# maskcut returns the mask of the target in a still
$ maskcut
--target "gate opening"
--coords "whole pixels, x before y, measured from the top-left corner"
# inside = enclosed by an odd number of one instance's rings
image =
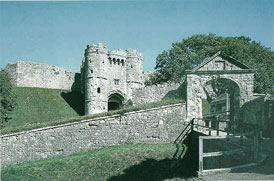
[[[108,111],[117,110],[122,108],[123,107],[123,103],[124,99],[123,96],[119,95],[121,94],[115,93],[111,95],[110,94],[108,101]]]

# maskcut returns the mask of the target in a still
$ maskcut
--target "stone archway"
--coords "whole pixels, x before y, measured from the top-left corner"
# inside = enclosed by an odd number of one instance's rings
[[[253,98],[254,76],[254,71],[245,65],[231,57],[221,52],[219,52],[207,59],[202,63],[193,69],[186,72],[187,90],[187,118],[189,121],[193,118],[197,118],[202,117],[202,99],[205,95],[205,88],[208,82],[218,79],[223,80],[232,84],[235,89],[233,93],[233,99],[238,99],[237,105],[233,105],[234,116],[233,120],[237,120],[238,112],[240,107],[246,102]]]
[[[207,82],[206,81],[206,86],[202,85],[203,86],[203,90],[206,97],[204,97],[209,103],[215,100],[216,100],[216,98],[220,96],[224,96],[224,94],[227,94],[228,95],[227,99],[229,100],[225,101],[227,105],[224,106],[229,108],[225,109],[228,110],[230,115],[230,120],[233,121],[235,120],[238,115],[237,114],[238,111],[240,107],[240,89],[238,84],[234,81],[230,79],[217,77],[219,78],[215,79],[212,79]]]
[[[123,106],[124,98],[121,94],[117,93],[115,93],[111,94],[108,98],[108,111],[117,110],[122,108]]]

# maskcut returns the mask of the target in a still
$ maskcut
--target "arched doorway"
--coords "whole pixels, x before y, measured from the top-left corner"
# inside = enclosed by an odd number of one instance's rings
[[[238,116],[238,114],[240,106],[240,90],[239,86],[235,81],[225,78],[216,78],[211,80],[206,83],[206,87],[203,87],[204,93],[205,91],[207,101],[210,103],[210,113],[216,114],[225,112],[230,115],[230,117],[229,115],[231,121],[235,121]]]
[[[122,108],[123,106],[124,97],[117,93],[113,93],[115,94],[111,94],[108,98],[108,111],[117,110]]]

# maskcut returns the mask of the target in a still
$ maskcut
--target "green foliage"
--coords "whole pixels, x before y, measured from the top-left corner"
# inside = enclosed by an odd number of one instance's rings
[[[198,34],[182,40],[181,42],[177,42],[172,44],[172,48],[159,54],[156,60],[156,72],[152,78],[150,83],[155,84],[168,81],[170,80],[175,81],[180,81],[184,79],[185,70],[189,70],[200,64],[204,59],[211,56],[220,50],[226,54],[233,57],[238,60],[252,68],[257,70],[255,76],[255,92],[262,93],[273,93],[274,83],[274,52],[257,42],[253,41],[248,37],[241,36],[239,37],[224,37],[211,34],[206,35]]]
[[[83,113],[83,96],[78,92],[73,92],[66,90],[49,89],[39,88],[18,87],[14,87],[13,90],[17,98],[17,105],[11,113],[12,121],[6,122],[2,124],[6,127],[1,128],[1,135],[5,134],[38,128],[57,125],[65,123],[80,121],[80,120],[115,115],[115,114],[122,115],[128,112],[141,110],[156,107],[172,104],[185,102],[184,100],[172,99],[150,103],[143,104],[136,106],[130,106],[123,109],[97,114],[81,116]]]
[[[34,162],[30,162],[2,168],[1,178],[6,181],[11,180],[164,180],[174,178],[180,179],[185,178],[188,171],[189,165],[191,162],[187,163],[182,159],[173,159],[173,156],[177,149],[176,145],[171,143],[162,143],[158,144],[130,144],[119,146],[114,146],[93,150],[87,152],[74,154],[69,156],[65,156],[42,160]]]
[[[2,125],[0,126],[2,127],[4,122],[7,122],[10,118],[10,114],[15,105],[15,97],[12,91],[12,88],[11,79],[8,73],[7,74],[4,70],[0,70],[0,117]]]

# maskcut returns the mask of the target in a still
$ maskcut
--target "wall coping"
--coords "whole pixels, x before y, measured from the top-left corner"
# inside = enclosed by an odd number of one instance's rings
[[[87,122],[95,121],[103,119],[106,119],[120,117],[143,112],[147,112],[156,110],[163,109],[171,107],[176,107],[184,105],[186,105],[186,103],[175,103],[177,104],[172,104],[163,106],[155,107],[156,108],[143,109],[141,110],[128,112],[123,115],[117,114],[109,116],[106,116],[94,118],[83,118],[83,120],[75,122],[69,123],[59,124],[61,125],[50,126],[24,131],[13,133],[8,134],[4,135],[0,135],[0,138],[3,138],[13,136],[18,136],[27,133],[31,133],[46,130],[63,127],[68,126],[75,125]]]
[[[185,71],[187,75],[196,74],[196,75],[205,74],[211,74],[209,75],[214,74],[240,74],[255,73],[256,69],[249,69],[245,70],[216,70],[200,71],[194,71],[194,72],[190,70],[187,70]]]

